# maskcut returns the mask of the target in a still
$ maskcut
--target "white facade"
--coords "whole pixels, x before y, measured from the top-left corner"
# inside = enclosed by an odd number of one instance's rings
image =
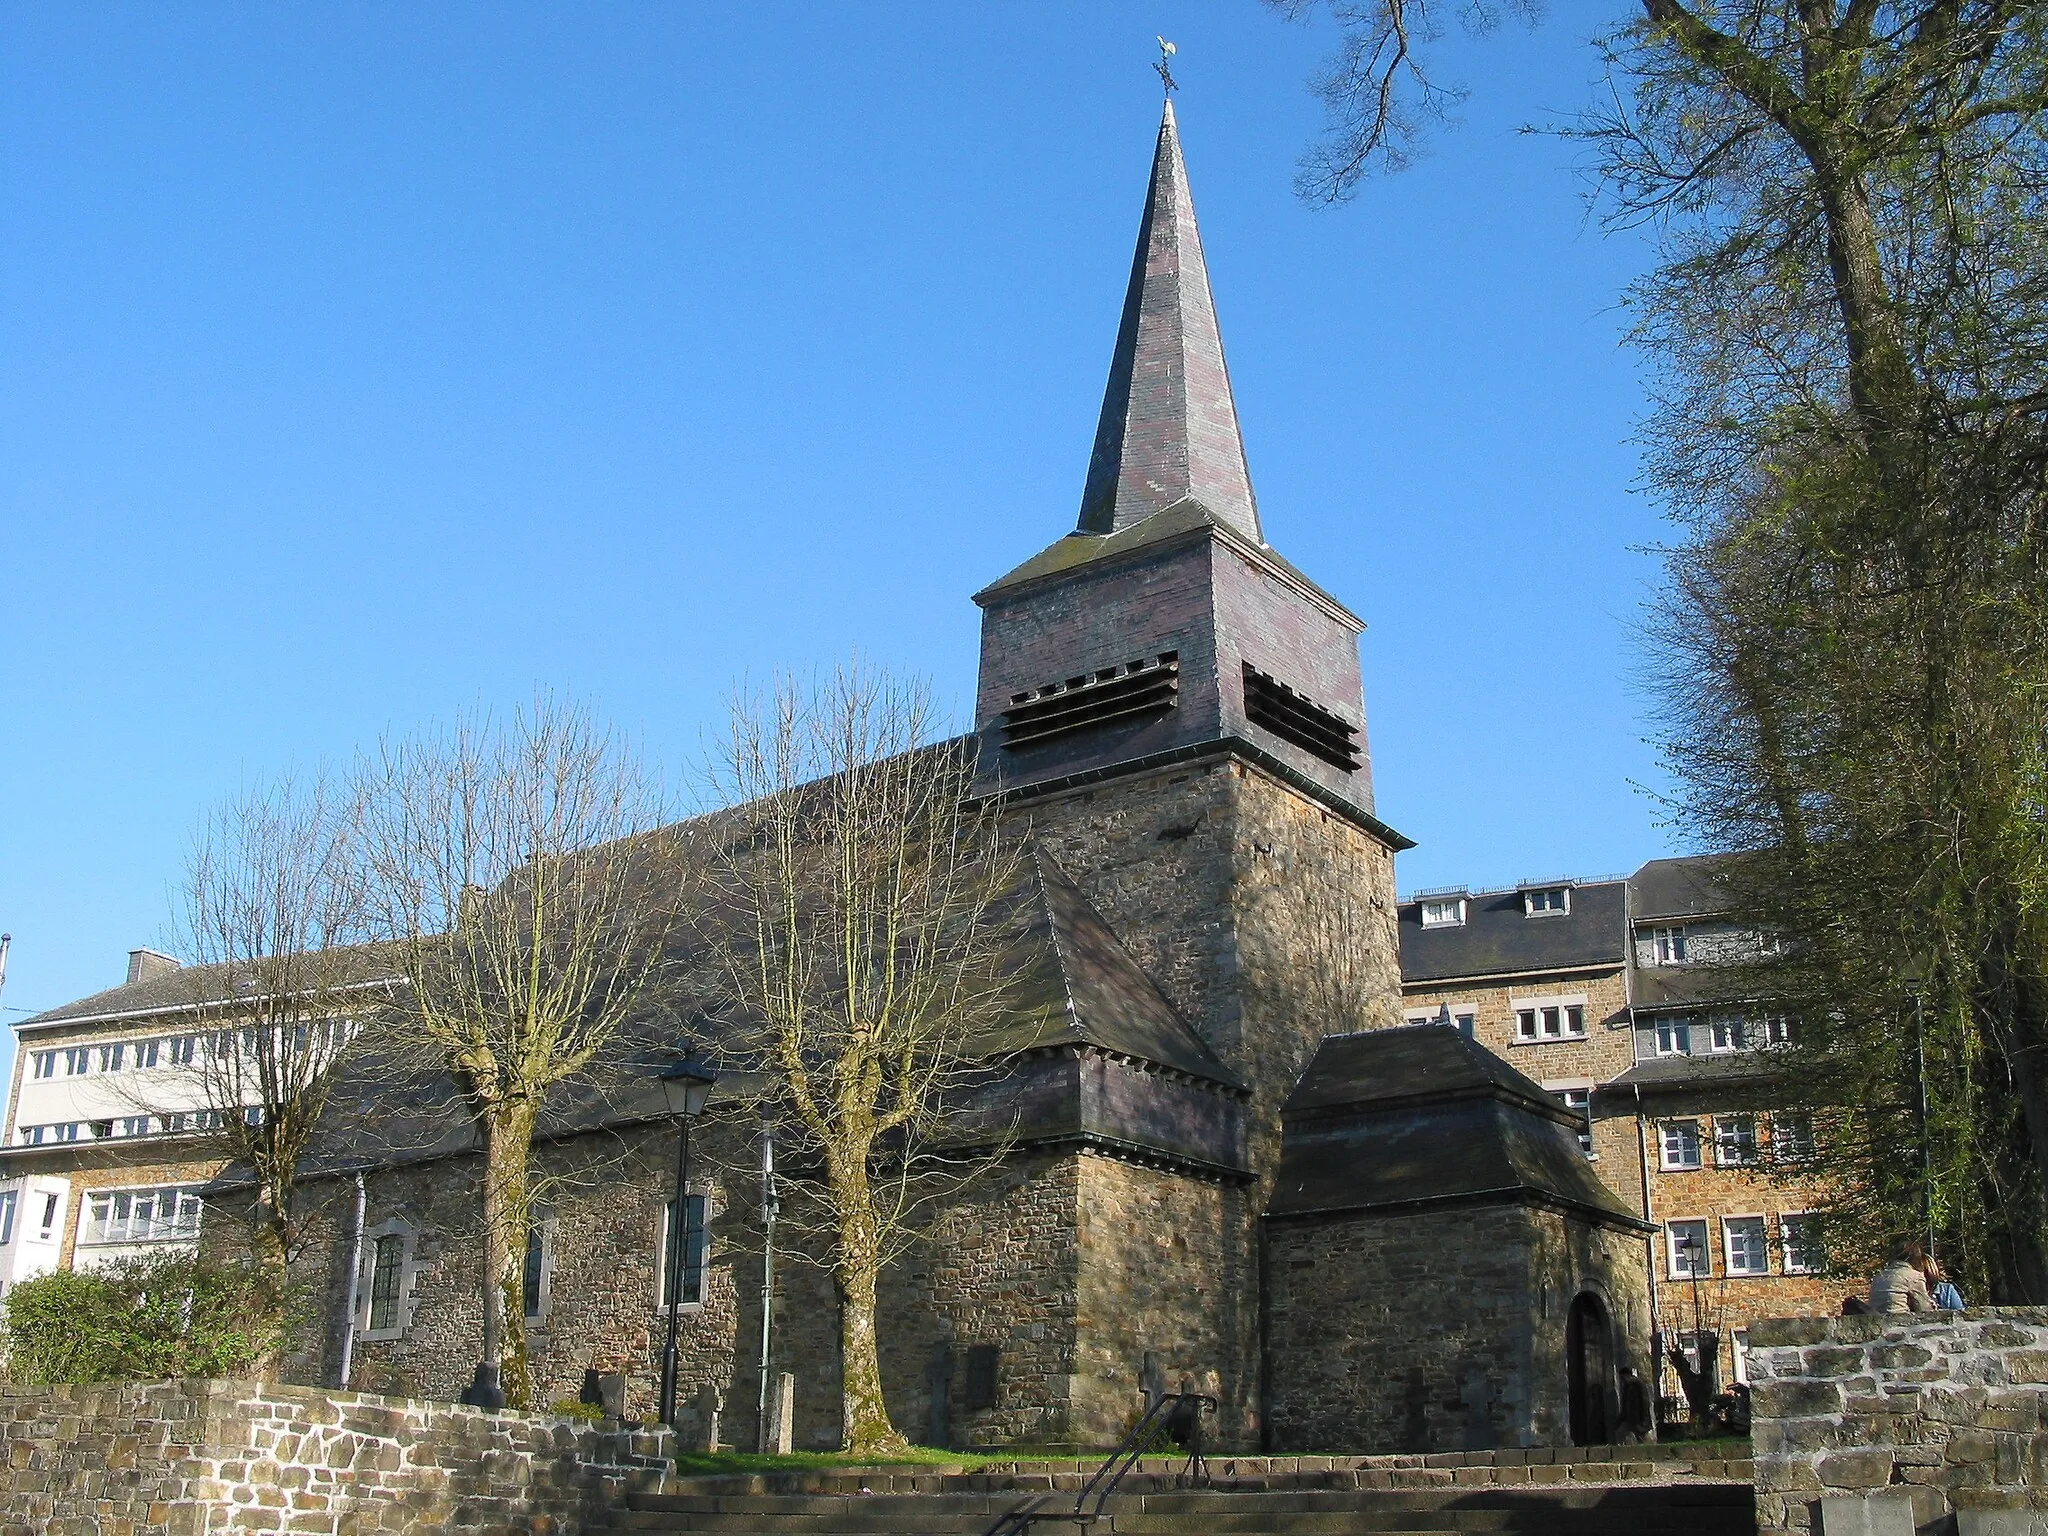
[[[0,1296],[19,1282],[57,1269],[67,1224],[72,1216],[70,1182],[65,1177],[40,1174],[0,1178]]]

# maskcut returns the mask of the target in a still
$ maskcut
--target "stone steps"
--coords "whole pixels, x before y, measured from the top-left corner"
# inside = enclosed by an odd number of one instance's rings
[[[1369,1532],[1376,1536],[1442,1536],[1446,1533],[1498,1536],[1754,1536],[1754,1495],[1748,1484],[1692,1482],[1641,1486],[1436,1489],[1217,1489],[1121,1493],[1109,1501],[1094,1532],[1152,1536],[1322,1536],[1326,1533]],[[969,1491],[770,1494],[668,1492],[637,1495],[611,1517],[610,1530],[640,1536],[678,1536],[682,1533],[803,1533],[812,1536],[979,1536],[1004,1513],[1034,1494],[1027,1489]],[[1033,1536],[1060,1536],[1083,1528],[1056,1517],[1071,1510],[1072,1491],[1038,1490],[1050,1515],[1032,1524]]]

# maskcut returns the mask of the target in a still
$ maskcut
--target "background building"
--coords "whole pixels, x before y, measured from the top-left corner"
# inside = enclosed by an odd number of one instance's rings
[[[1499,891],[1421,891],[1400,906],[1404,1015],[1411,1022],[1448,1022],[1507,1058],[1585,1117],[1582,1145],[1602,1181],[1657,1229],[1650,1301],[1666,1343],[1688,1344],[1702,1330],[1718,1338],[1723,1382],[1746,1379],[1744,1326],[1755,1318],[1832,1311],[1807,1216],[1822,1198],[1807,1121],[1787,1103],[1778,1047],[1790,1043],[1791,1022],[1754,997],[1745,966],[1763,955],[1766,938],[1729,920],[1713,878],[1717,857],[1654,860],[1626,878],[1538,881]],[[1678,1390],[1667,1365],[1661,1379],[1667,1396]]]

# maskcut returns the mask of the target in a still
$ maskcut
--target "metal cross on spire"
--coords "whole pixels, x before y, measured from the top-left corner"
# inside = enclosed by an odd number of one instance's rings
[[[1160,59],[1152,66],[1161,78],[1166,92],[1171,93],[1177,91],[1178,86],[1170,71],[1170,63],[1177,50],[1176,45],[1159,35],[1157,39],[1161,55]]]

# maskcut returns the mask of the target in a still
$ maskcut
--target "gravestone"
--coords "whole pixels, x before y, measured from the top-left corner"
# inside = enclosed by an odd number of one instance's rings
[[[622,1421],[625,1417],[628,1383],[627,1377],[622,1373],[604,1373],[597,1376],[596,1385],[600,1405],[604,1418]]]
[[[703,1451],[715,1454],[721,1447],[721,1426],[723,1395],[715,1384],[707,1383],[699,1390],[697,1401],[698,1415],[703,1434]]]
[[[770,1454],[790,1455],[793,1447],[794,1404],[796,1379],[793,1373],[784,1372],[777,1376],[771,1409]]]
[[[1159,1352],[1147,1350],[1143,1355],[1140,1376],[1140,1383],[1147,1412],[1165,1396],[1166,1386],[1164,1366]]]

